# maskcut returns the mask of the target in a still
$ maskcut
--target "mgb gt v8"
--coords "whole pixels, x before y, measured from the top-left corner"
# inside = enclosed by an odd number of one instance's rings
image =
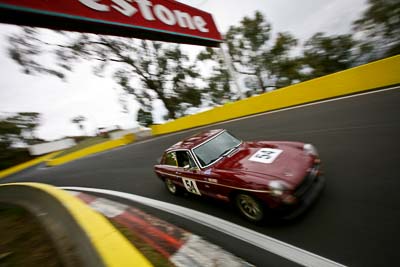
[[[259,222],[266,218],[268,214],[278,214],[290,219],[303,212],[316,198],[322,189],[324,182],[323,178],[320,174],[320,160],[317,150],[313,145],[296,142],[259,141],[245,142],[237,138],[225,130],[218,129],[203,132],[187,138],[166,149],[159,164],[154,166],[155,171],[159,178],[163,180],[168,191],[175,195],[185,191],[193,194],[207,196],[233,203],[244,217],[253,222]]]

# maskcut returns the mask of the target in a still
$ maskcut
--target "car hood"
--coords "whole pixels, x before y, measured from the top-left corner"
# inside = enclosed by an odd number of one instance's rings
[[[244,142],[234,151],[230,155],[226,156],[215,165],[215,168],[228,171],[244,173],[250,175],[252,175],[270,180],[279,179],[286,181],[290,185],[294,187],[300,183],[313,163],[313,159],[307,155],[298,147],[293,146],[286,143],[278,142]]]

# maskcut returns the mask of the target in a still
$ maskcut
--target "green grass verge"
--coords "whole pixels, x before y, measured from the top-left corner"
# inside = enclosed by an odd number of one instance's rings
[[[5,267],[33,266],[50,267],[54,267],[63,266],[57,255],[57,252],[49,237],[38,223],[35,217],[20,207],[0,205],[0,231],[1,235],[0,242],[0,266]]]
[[[76,151],[78,151],[87,147],[88,147],[101,143],[108,141],[110,140],[108,138],[100,137],[93,137],[84,140],[78,143],[77,145],[67,149],[62,152],[55,157],[53,159],[61,157]]]

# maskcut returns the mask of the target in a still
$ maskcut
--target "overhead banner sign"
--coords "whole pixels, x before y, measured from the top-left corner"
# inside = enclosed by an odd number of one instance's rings
[[[0,22],[32,26],[44,27],[63,30],[71,30],[131,37],[146,39],[213,46],[217,46],[222,40],[211,14],[172,0],[63,0],[59,1],[51,0],[0,0]]]

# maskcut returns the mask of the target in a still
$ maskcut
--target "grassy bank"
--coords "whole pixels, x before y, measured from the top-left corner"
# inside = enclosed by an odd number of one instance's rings
[[[15,206],[0,206],[0,231],[1,235],[0,242],[0,266],[5,267],[30,266],[53,267],[63,266],[58,257],[55,249],[52,245],[52,242],[35,217],[23,209]]]

